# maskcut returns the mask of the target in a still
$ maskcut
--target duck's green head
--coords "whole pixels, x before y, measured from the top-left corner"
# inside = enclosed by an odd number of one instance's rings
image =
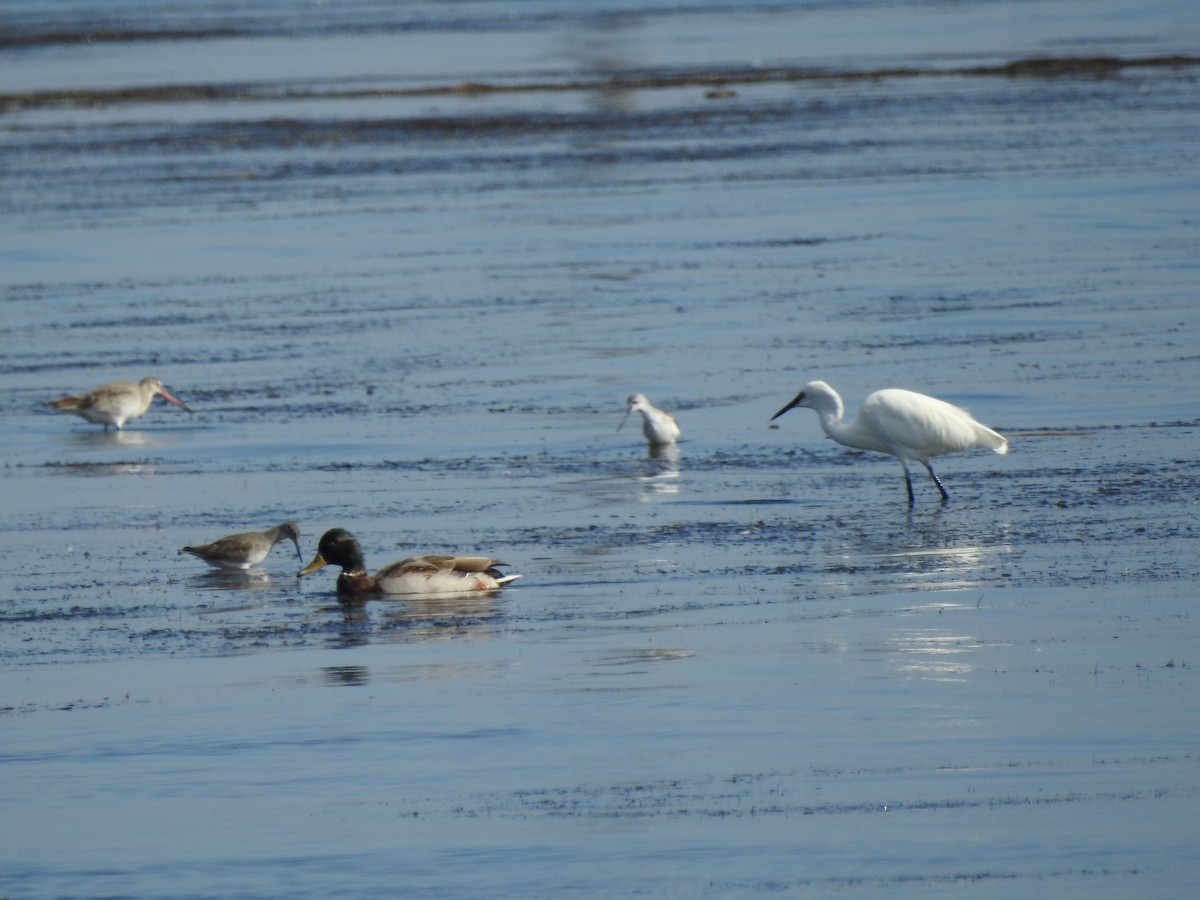
[[[339,527],[328,531],[320,537],[317,554],[312,561],[301,571],[300,575],[310,574],[330,564],[337,565],[345,572],[362,572],[364,567],[361,549],[355,538],[348,532]]]

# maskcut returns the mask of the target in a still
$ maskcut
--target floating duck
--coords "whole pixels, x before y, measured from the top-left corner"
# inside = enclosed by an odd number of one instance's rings
[[[520,576],[516,574],[503,575],[496,567],[507,565],[489,557],[430,555],[410,558],[387,566],[371,577],[366,572],[360,546],[355,538],[344,529],[336,528],[326,532],[320,539],[316,556],[299,574],[307,575],[331,564],[340,566],[342,570],[337,580],[337,592],[343,601],[361,601],[375,595],[431,594],[468,592],[493,593]]]
[[[251,532],[228,535],[208,544],[182,547],[180,551],[189,553],[218,568],[230,570],[246,570],[261,563],[278,542],[290,539],[296,547],[298,559],[302,562],[302,556],[299,544],[300,529],[295,523],[284,523],[260,532]]]
[[[900,461],[904,471],[909,505],[915,503],[908,461],[920,461],[941,493],[943,504],[950,496],[930,464],[930,459],[938,455],[977,448],[991,449],[998,454],[1008,453],[1008,441],[1002,435],[978,422],[966,411],[936,398],[903,389],[891,388],[876,391],[865,397],[855,422],[843,421],[843,401],[834,389],[823,381],[814,381],[805,385],[796,397],[771,417],[772,421],[795,407],[806,407],[817,411],[822,428],[828,437],[846,446],[893,455]]]
[[[82,395],[65,397],[47,404],[52,408],[77,415],[90,422],[103,424],[106,432],[111,425],[120,431],[126,422],[139,417],[147,412],[155,395],[162,396],[171,403],[192,414],[191,409],[166,389],[158,378],[152,376],[144,378],[139,382],[119,381],[103,385]]]
[[[637,411],[641,413],[643,418],[642,431],[648,442],[653,447],[675,443],[681,434],[680,428],[672,415],[651,405],[647,398],[642,393],[633,393],[628,398],[628,405],[625,415],[618,426],[618,432],[622,428],[631,413]]]

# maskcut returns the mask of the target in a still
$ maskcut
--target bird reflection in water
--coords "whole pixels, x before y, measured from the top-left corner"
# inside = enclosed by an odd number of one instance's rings
[[[120,448],[125,449],[150,449],[163,447],[166,443],[162,437],[139,431],[114,430],[110,431],[81,430],[63,433],[59,439],[80,449]]]
[[[645,468],[636,478],[643,488],[643,500],[649,500],[657,495],[678,494],[680,490],[680,448],[674,443],[659,445],[649,444]]]
[[[266,571],[255,569],[238,570],[226,569],[213,569],[200,572],[190,578],[191,583],[199,589],[239,591],[264,589],[273,586],[272,578]]]
[[[153,475],[157,472],[157,466],[138,459],[111,459],[96,461],[76,456],[76,454],[88,454],[106,451],[138,451],[162,448],[166,441],[142,432],[132,431],[103,431],[88,430],[67,432],[58,438],[66,447],[66,452],[74,458],[53,464],[61,471],[86,476]]]
[[[397,638],[406,641],[431,642],[470,635],[476,637],[488,632],[487,624],[499,615],[494,596],[486,595],[441,595],[425,597],[414,597],[398,603],[377,605],[376,610],[382,613],[382,626],[398,631]]]
[[[323,606],[322,611],[341,613],[341,629],[328,645],[338,650],[373,643],[431,643],[468,638],[477,639],[492,635],[491,622],[501,614],[495,596],[475,594],[440,594],[426,596],[410,595],[403,598],[381,598],[370,604],[340,604]]]
[[[894,668],[904,677],[943,682],[964,681],[978,668],[978,652],[984,644],[978,637],[942,628],[897,629],[886,638],[882,651],[891,661]]]
[[[333,686],[362,686],[367,684],[370,679],[369,667],[354,665],[343,665],[341,666],[326,666],[321,668],[322,677],[326,684]]]

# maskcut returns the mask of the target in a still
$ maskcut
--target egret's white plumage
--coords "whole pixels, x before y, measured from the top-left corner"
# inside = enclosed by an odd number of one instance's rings
[[[673,444],[679,438],[681,431],[674,417],[670,414],[653,406],[642,393],[633,393],[628,398],[628,405],[625,415],[618,426],[618,431],[622,428],[631,412],[639,411],[643,418],[642,432],[652,447]]]
[[[904,470],[909,503],[914,501],[908,461],[918,461],[924,466],[941,493],[944,502],[950,497],[929,462],[933,456],[976,448],[990,449],[999,454],[1008,453],[1008,441],[1002,435],[978,422],[966,411],[938,399],[907,390],[892,388],[877,391],[865,397],[855,422],[843,421],[844,406],[841,397],[823,380],[807,383],[794,399],[772,416],[772,421],[794,407],[807,407],[816,411],[825,434],[845,446],[889,454],[898,458]]]

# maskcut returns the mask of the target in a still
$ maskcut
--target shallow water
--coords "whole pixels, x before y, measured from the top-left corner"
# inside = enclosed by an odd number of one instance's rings
[[[0,574],[0,751],[6,770],[0,893],[15,896],[683,896],[803,893],[903,896],[1186,896],[1197,880],[1197,432],[1197,15],[1189,3],[770,4],[615,5],[602,17],[556,2],[162,7],[8,4],[0,17],[0,259],[4,573]],[[525,576],[497,597],[338,605],[328,571],[299,581],[286,544],[250,575],[213,574],[179,546],[298,520],[306,562],[325,528],[353,529],[371,566],[420,551],[492,552]],[[872,388],[894,384],[937,393],[1010,436],[1013,453],[950,456],[937,465],[952,501],[921,479],[910,511],[895,460],[845,451],[803,410],[766,422],[809,378],[839,387],[851,408]],[[114,379],[157,374],[196,414],[160,402],[120,434],[47,410],[45,401]],[[677,413],[685,434],[676,456],[651,458],[634,422],[615,430],[632,390]]]

